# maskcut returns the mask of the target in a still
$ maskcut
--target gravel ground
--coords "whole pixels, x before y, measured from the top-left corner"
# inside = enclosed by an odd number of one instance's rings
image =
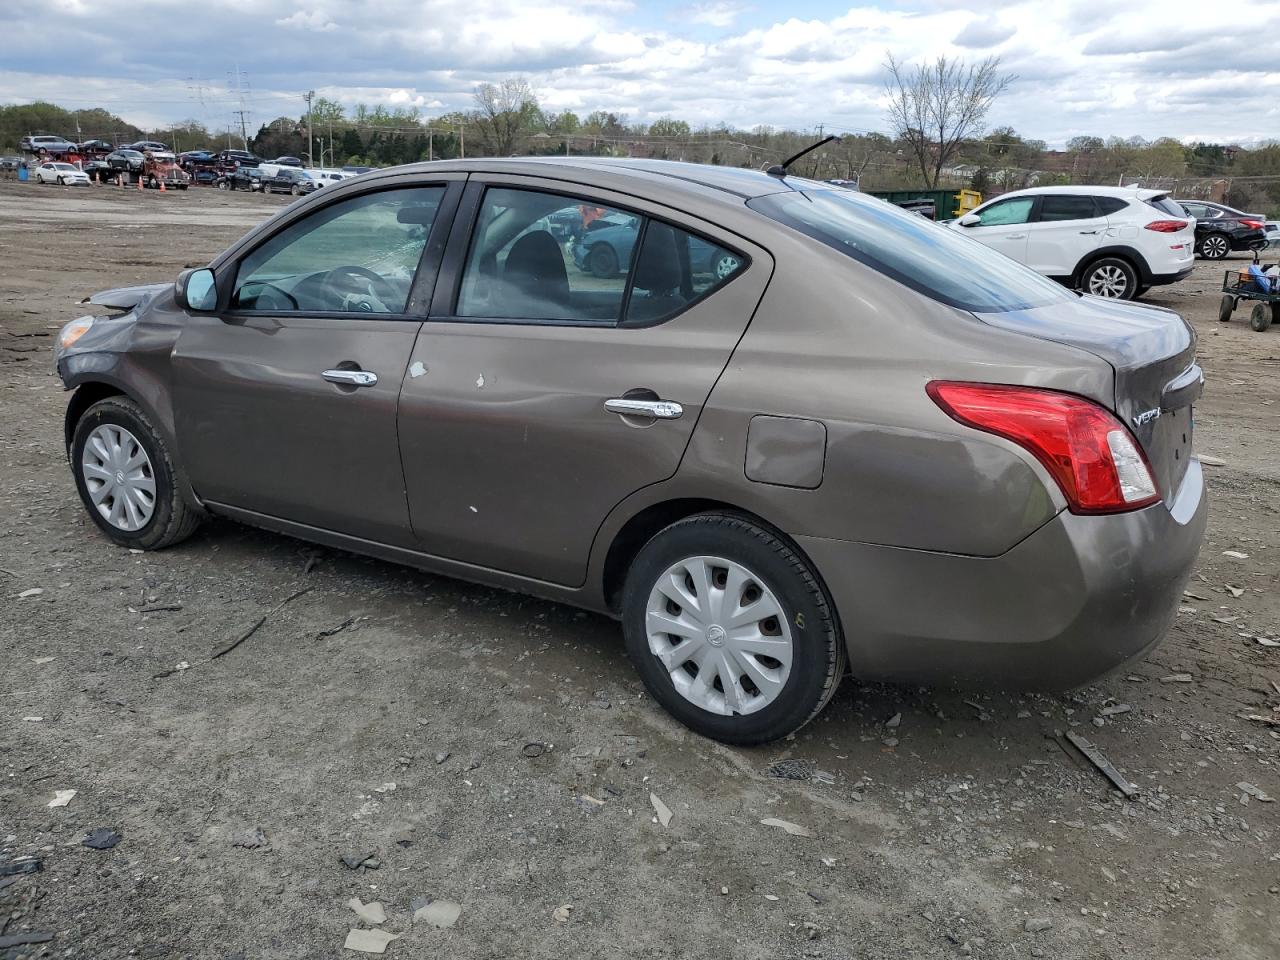
[[[0,957],[341,958],[350,929],[380,929],[400,937],[386,948],[391,957],[1078,958],[1130,957],[1259,960],[1280,957],[1280,804],[1261,797],[1280,797],[1280,729],[1249,718],[1280,710],[1280,648],[1258,642],[1280,635],[1280,458],[1277,454],[1280,333],[1216,322],[1221,264],[1200,264],[1192,279],[1149,295],[1195,322],[1209,385],[1197,413],[1198,449],[1225,462],[1207,469],[1214,506],[1199,566],[1171,637],[1132,672],[1064,696],[1001,695],[844,684],[825,715],[790,741],[746,751],[692,737],[648,701],[624,658],[616,624],[569,608],[443,579],[218,521],[163,554],[135,554],[107,543],[82,513],[64,457],[61,420],[66,399],[51,368],[52,335],[96,289],[167,279],[211,256],[286,200],[206,190],[162,194],[103,188],[68,190],[7,182],[0,184],[0,811],[0,876],[19,858],[35,857],[43,869],[0,879]],[[1127,800],[1058,736],[1071,730],[1090,739],[1143,791]],[[412,915],[428,899],[462,905],[456,924],[444,930]],[[351,897],[384,905],[385,923],[364,923],[347,904]],[[81,844],[98,827],[123,838],[108,850]],[[266,622],[231,654],[209,658],[266,614]],[[769,776],[771,762],[795,758],[798,780]],[[5,938],[51,933],[45,943],[10,947]],[[773,817],[805,828],[802,836],[760,822]],[[667,826],[656,820],[653,795],[672,813]],[[77,791],[66,806],[49,805],[61,790]]]

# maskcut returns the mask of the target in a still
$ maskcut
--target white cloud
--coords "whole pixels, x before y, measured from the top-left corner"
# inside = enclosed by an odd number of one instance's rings
[[[996,46],[1010,39],[1016,33],[1017,27],[1002,25],[997,17],[987,17],[972,19],[953,40],[954,45],[967,48],[982,49]]]
[[[728,2],[707,3],[695,5],[689,17],[690,22],[719,28],[725,28],[731,26],[745,10],[745,5]]]

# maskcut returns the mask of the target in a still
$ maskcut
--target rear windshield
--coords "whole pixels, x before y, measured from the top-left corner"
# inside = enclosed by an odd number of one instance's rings
[[[1148,198],[1145,202],[1156,209],[1166,214],[1179,218],[1185,218],[1189,215],[1184,208],[1177,202],[1166,194]]]
[[[1024,309],[1072,299],[1070,292],[1025,266],[949,228],[875,198],[845,190],[776,193],[747,201],[749,207],[845,254],[872,269],[938,301],[972,312],[999,312]]]

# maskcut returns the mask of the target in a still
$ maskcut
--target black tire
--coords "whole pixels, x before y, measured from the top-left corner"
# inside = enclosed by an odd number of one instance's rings
[[[300,192],[297,185],[293,185],[290,189],[290,193],[294,196],[298,196]]]
[[[1224,294],[1220,301],[1218,317],[1219,321],[1224,323],[1229,322],[1231,318],[1236,305],[1233,297],[1228,294]]]
[[[231,185],[226,179],[217,181],[217,188],[224,190],[231,190],[235,188]]]
[[[830,700],[845,670],[846,650],[832,604],[818,578],[805,559],[779,535],[740,515],[707,513],[686,518],[663,529],[640,550],[628,572],[623,591],[622,618],[626,649],[650,694],[677,719],[697,733],[722,742],[739,745],[761,744],[786,736],[812,720]],[[772,702],[751,714],[724,716],[701,708],[680,694],[667,670],[649,648],[645,613],[653,585],[673,563],[695,556],[716,556],[742,565],[770,589],[782,607],[793,636],[792,665],[783,688]]]
[[[1250,316],[1250,327],[1256,332],[1264,332],[1271,325],[1272,315],[1271,305],[1261,302],[1257,302],[1253,307]]]
[[[586,266],[593,276],[603,279],[611,278],[617,275],[619,267],[618,255],[607,242],[600,242],[591,248],[586,259]]]
[[[173,545],[189,537],[199,525],[202,516],[181,497],[176,481],[177,471],[166,444],[158,430],[135,402],[123,396],[113,396],[91,405],[76,424],[71,445],[71,465],[77,491],[90,517],[104,534],[115,543],[135,549],[156,550]],[[85,445],[92,431],[103,424],[116,424],[128,430],[144,449],[151,463],[156,496],[154,510],[148,522],[136,531],[122,531],[106,521],[93,504],[80,465]]]
[[[64,186],[66,185],[63,177],[59,176],[56,179],[56,184],[60,186]]]
[[[1083,292],[1112,299],[1133,300],[1138,288],[1138,278],[1134,267],[1127,261],[1118,257],[1103,257],[1085,266],[1080,275],[1079,287]]]
[[[1197,252],[1202,258],[1212,260],[1220,260],[1226,257],[1230,250],[1230,243],[1226,236],[1219,233],[1211,233],[1200,242]]]

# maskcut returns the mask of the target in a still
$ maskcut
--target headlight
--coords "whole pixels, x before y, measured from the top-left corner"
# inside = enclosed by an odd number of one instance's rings
[[[58,345],[63,348],[69,348],[91,329],[94,323],[94,317],[87,316],[71,321],[63,327],[58,336]]]

